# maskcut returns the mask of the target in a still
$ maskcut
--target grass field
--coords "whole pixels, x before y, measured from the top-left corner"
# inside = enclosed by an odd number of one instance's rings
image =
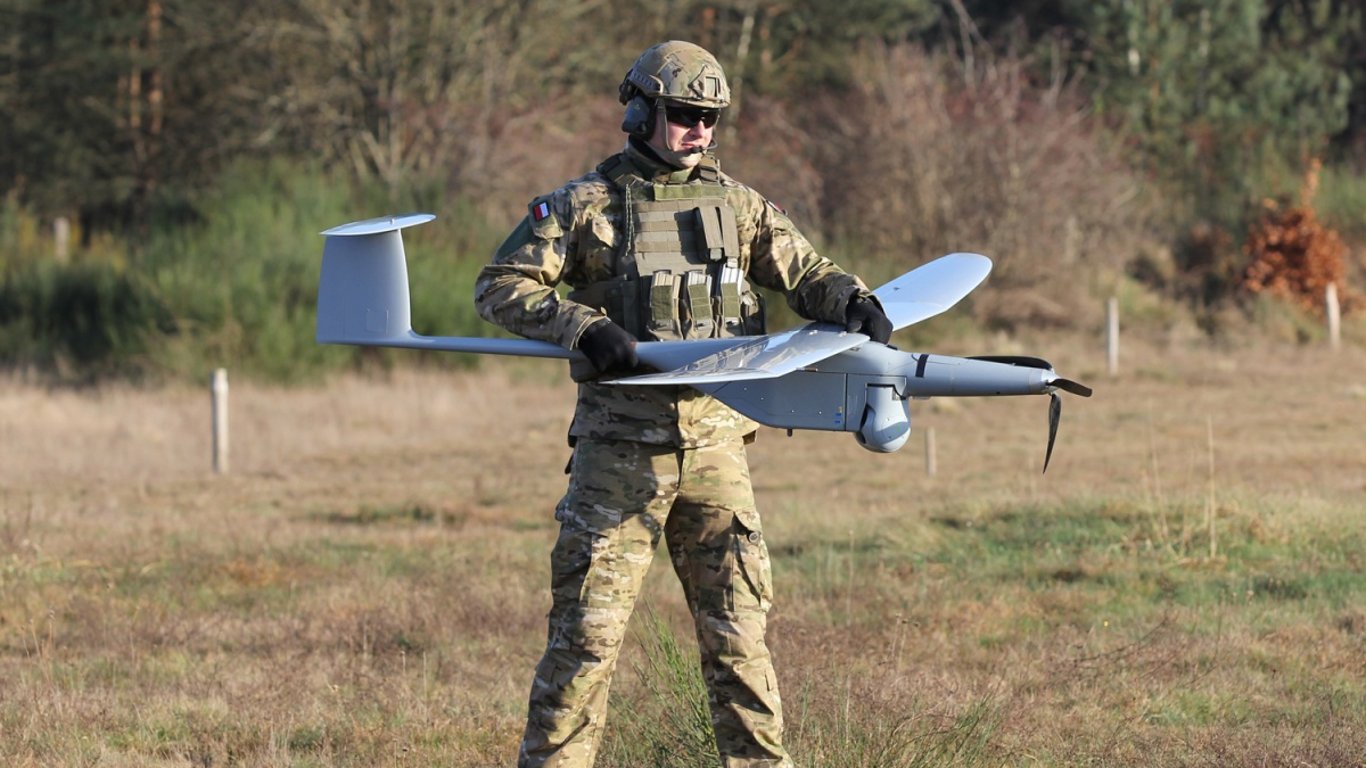
[[[1053,359],[1062,374],[1096,385],[1093,400],[1067,399],[1054,465],[1041,477],[1047,401],[1043,398],[919,402],[916,429],[935,428],[939,473],[927,477],[919,434],[897,455],[868,454],[847,435],[762,433],[750,456],[778,588],[770,635],[787,708],[789,744],[801,766],[1366,766],[1366,354],[1294,347],[1128,351],[1120,377],[1105,377],[1101,352],[1073,343],[1027,349]],[[54,391],[0,383],[0,763],[9,766],[511,766],[531,672],[543,645],[553,504],[562,492],[572,391],[554,362],[491,362],[473,373],[398,372],[384,380],[342,378],[321,389],[280,389],[234,383],[230,474],[210,474],[208,389]],[[713,765],[673,697],[692,691],[690,630],[670,569],[656,564],[614,690],[614,715],[600,766]]]

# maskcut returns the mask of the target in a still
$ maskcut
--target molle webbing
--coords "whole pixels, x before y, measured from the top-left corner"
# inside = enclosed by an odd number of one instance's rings
[[[715,164],[705,159],[687,183],[652,183],[644,180],[626,156],[618,155],[604,162],[598,169],[623,191],[623,227],[620,260],[628,274],[578,290],[571,298],[603,309],[614,320],[642,339],[702,338],[760,332],[761,312],[756,312],[758,298],[751,293],[739,264],[740,251],[736,213],[729,205]]]

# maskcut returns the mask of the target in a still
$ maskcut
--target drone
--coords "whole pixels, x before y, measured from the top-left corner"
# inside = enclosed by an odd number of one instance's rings
[[[653,371],[598,381],[615,386],[688,386],[714,397],[740,413],[764,425],[781,429],[853,432],[860,446],[878,453],[894,452],[906,444],[911,432],[910,401],[934,397],[1050,395],[1049,430],[1044,472],[1051,458],[1061,415],[1060,390],[1088,398],[1091,388],[1058,376],[1048,361],[1028,356],[991,356],[963,357],[902,351],[830,323],[812,322],[786,331],[764,335],[636,343],[638,360]],[[326,230],[317,304],[316,341],[322,343],[566,359],[582,358],[582,353],[549,342],[526,339],[426,336],[412,330],[409,282],[401,230],[434,220],[430,213],[413,213],[352,222]],[[981,284],[993,267],[990,258],[979,254],[956,252],[931,260],[873,291],[896,330],[944,313]]]

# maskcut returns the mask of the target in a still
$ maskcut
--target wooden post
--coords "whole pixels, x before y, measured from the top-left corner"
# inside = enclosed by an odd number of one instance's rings
[[[212,396],[212,439],[213,469],[216,474],[227,474],[229,469],[228,401],[229,389],[226,369],[220,368],[214,371],[211,388]]]
[[[930,427],[925,430],[925,465],[927,475],[932,477],[937,474],[937,461],[935,431],[933,427]]]
[[[1215,448],[1212,421],[1212,417],[1207,416],[1208,473],[1209,477],[1209,483],[1206,507],[1206,522],[1208,537],[1208,553],[1211,560],[1217,557],[1218,550],[1216,521],[1217,513],[1214,484],[1215,480]]]
[[[1110,297],[1107,302],[1107,369],[1110,376],[1116,375],[1118,371],[1119,355],[1119,311],[1117,297]]]
[[[69,256],[70,224],[68,219],[64,217],[57,217],[53,223],[54,247],[54,259],[59,264],[65,264]]]
[[[1326,313],[1328,328],[1330,348],[1335,351],[1340,348],[1340,307],[1335,283],[1328,283],[1326,290]]]

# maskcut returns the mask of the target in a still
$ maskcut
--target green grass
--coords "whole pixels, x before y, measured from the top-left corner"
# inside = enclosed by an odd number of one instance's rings
[[[1182,752],[1183,734],[1292,726],[1305,729],[1366,718],[1366,687],[1349,673],[1350,632],[1361,633],[1349,610],[1363,604],[1359,532],[1302,526],[1261,538],[1246,521],[1228,520],[1220,556],[1212,558],[1147,544],[1157,523],[1137,505],[1082,503],[1062,505],[947,505],[922,522],[774,552],[789,608],[781,627],[836,628],[849,647],[827,663],[784,656],[787,687],[788,745],[807,767],[840,768],[1022,764],[1057,765],[1135,763],[1106,757],[1101,744],[1072,735],[1077,749],[1057,749],[1030,739],[1020,720],[1045,701],[1052,712],[1105,707],[1122,744],[1156,740],[1169,752],[1161,764],[1183,763],[1203,753],[1196,745]],[[19,728],[18,709],[0,706],[0,724],[29,740],[8,747],[60,765],[84,762],[103,749],[147,760],[251,761],[273,751],[296,765],[392,764],[409,748],[419,763],[465,749],[506,750],[509,733],[481,748],[471,746],[463,717],[442,713],[442,700],[465,683],[452,675],[452,613],[421,605],[488,603],[497,596],[467,593],[452,604],[448,586],[484,569],[458,536],[432,549],[416,542],[352,537],[348,530],[386,535],[439,525],[410,505],[359,509],[348,519],[304,518],[345,535],[251,554],[187,541],[157,567],[36,564],[7,576],[8,600],[54,600],[55,612],[29,629],[6,628],[8,653],[29,657],[24,690],[45,689],[53,701],[92,695],[123,712],[91,720],[69,711],[47,729]],[[701,675],[684,616],[666,620],[641,610],[632,627],[638,652],[618,675],[602,766],[714,767]],[[323,710],[271,722],[201,694],[181,702],[169,692],[199,685],[232,657],[235,677],[269,676],[274,658],[294,644],[319,661],[340,653]],[[926,663],[964,670],[983,663],[996,682],[944,699],[887,671],[896,631],[908,631],[906,669]],[[313,628],[295,640],[205,629],[238,621]],[[998,661],[1024,652],[1056,656],[1048,673],[1015,671]],[[1298,640],[1320,632],[1331,638],[1326,665],[1305,656]],[[937,658],[925,645],[940,628],[956,627]],[[344,617],[325,615],[349,585]],[[1168,511],[1166,525],[1178,529],[1183,513]],[[1278,508],[1286,523],[1299,519],[1295,508]],[[465,638],[461,653],[488,654]],[[55,590],[80,597],[65,606]]]
[[[995,731],[1018,719],[1025,701],[1083,698],[1116,711],[1139,705],[1140,719],[1121,726],[1126,740],[1160,738],[1168,742],[1193,729],[1269,729],[1287,722],[1306,728],[1366,719],[1366,684],[1351,671],[1360,646],[1366,590],[1363,530],[1344,508],[1266,498],[1224,503],[1216,520],[1217,554],[1209,556],[1202,501],[1180,499],[1157,508],[1147,502],[1080,499],[1062,503],[944,504],[924,518],[853,526],[841,540],[816,534],[812,543],[775,549],[775,570],[786,585],[784,605],[800,604],[798,620],[843,627],[849,654],[868,653],[870,675],[886,675],[884,664],[915,666],[915,639],[899,641],[898,632],[926,640],[950,630],[944,664],[985,663],[1009,695],[983,695],[967,707],[945,712],[931,701],[903,702],[903,711],[940,716],[936,734],[980,707],[984,722],[973,727],[987,745],[970,760],[938,753],[931,765],[998,765],[1011,738]],[[1000,661],[1028,650],[1057,657],[1052,675],[1029,682]],[[839,750],[861,755],[847,762],[815,760],[814,765],[912,765],[904,755],[886,763],[846,741]],[[825,740],[845,727],[842,708],[827,702],[816,727]],[[853,706],[880,690],[853,673]],[[1076,752],[1060,752],[1041,761],[1045,765],[1078,765]],[[896,722],[879,703],[879,728]],[[1159,764],[1183,763],[1199,751],[1165,759]]]
[[[806,725],[789,730],[787,747],[801,756],[800,764],[828,768],[918,768],[924,766],[967,766],[991,764],[989,746],[1000,715],[991,700],[975,701],[959,712],[951,713],[929,702],[919,702],[917,715],[889,718],[881,703],[853,702],[848,696],[832,710],[806,687],[786,703],[787,715]],[[632,665],[642,689],[631,696],[614,695],[612,712],[600,762],[606,768],[648,765],[657,768],[719,768],[704,683],[698,668],[697,651],[681,643],[670,624],[647,607],[636,620],[634,638],[640,645],[642,660]]]

